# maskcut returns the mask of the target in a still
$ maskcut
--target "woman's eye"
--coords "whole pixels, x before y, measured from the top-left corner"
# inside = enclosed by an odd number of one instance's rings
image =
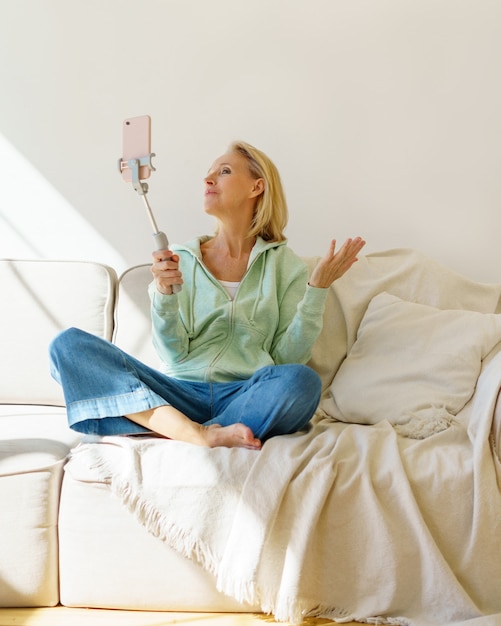
[[[230,174],[231,172],[230,168],[225,167],[221,169],[220,173],[223,174]]]

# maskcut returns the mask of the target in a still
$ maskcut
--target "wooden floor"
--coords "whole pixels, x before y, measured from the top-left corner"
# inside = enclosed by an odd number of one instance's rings
[[[267,626],[278,623],[272,618],[265,615],[244,613],[239,614],[147,612],[114,610],[86,609],[58,607],[54,608],[0,609],[0,626],[166,626],[175,624],[181,626]],[[335,623],[330,620],[317,618],[309,618],[304,622],[304,626],[324,626]],[[354,622],[344,623],[344,626],[360,626]],[[287,626],[282,621],[282,626]]]

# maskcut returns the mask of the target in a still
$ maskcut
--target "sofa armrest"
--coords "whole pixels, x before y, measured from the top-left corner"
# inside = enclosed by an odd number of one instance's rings
[[[492,418],[491,432],[493,447],[493,451],[497,458],[497,460],[501,462],[501,383],[498,391]],[[488,356],[489,362],[499,353],[501,353],[501,343],[499,343]],[[501,369],[499,369],[499,378],[501,381]]]
[[[490,380],[489,384],[494,385],[499,379],[499,385],[493,411],[491,428],[491,432],[494,449],[497,458],[501,463],[501,342],[499,342],[483,360],[482,369],[479,379],[479,383],[484,376],[489,376]],[[478,390],[479,384],[476,385]]]
[[[496,455],[498,460],[501,462],[501,391],[499,392],[497,401],[493,417],[492,429],[492,433],[494,446],[494,452]]]

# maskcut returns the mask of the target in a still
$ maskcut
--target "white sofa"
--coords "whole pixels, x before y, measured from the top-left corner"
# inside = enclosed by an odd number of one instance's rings
[[[320,373],[326,394],[314,425],[315,443],[331,436],[329,446],[313,450],[301,466],[293,466],[295,493],[281,489],[290,499],[267,520],[261,553],[275,563],[278,543],[282,554],[297,540],[293,526],[283,527],[305,494],[304,517],[321,501],[322,521],[306,528],[309,543],[298,570],[309,572],[305,554],[316,555],[311,587],[303,581],[292,583],[303,603],[284,610],[278,599],[286,574],[254,571],[257,580],[238,593],[193,546],[183,548],[139,521],[129,500],[120,497],[114,480],[91,465],[84,453],[110,447],[104,440],[85,441],[67,428],[61,391],[49,374],[47,346],[58,331],[73,325],[105,337],[149,364],[158,364],[150,339],[147,285],[152,278],[147,264],[129,269],[119,279],[111,268],[87,262],[0,260],[2,368],[0,398],[0,607],[64,606],[185,611],[269,611],[281,619],[295,619],[309,612],[344,619],[389,618],[407,623],[451,623],[501,613],[501,496],[496,486],[501,479],[497,454],[501,444],[501,409],[496,406],[499,351],[501,309],[501,286],[473,283],[412,250],[395,250],[365,256],[329,291],[323,332],[317,343],[311,364]],[[430,345],[410,346],[411,352],[400,355],[401,338],[415,322],[451,310],[479,312],[471,321],[445,319],[446,340],[474,351],[481,375],[463,354],[449,353],[447,362],[423,369],[423,357],[434,352]],[[209,458],[268,472],[256,464],[280,454],[285,469],[311,444],[311,433],[270,440],[261,452],[245,451],[230,458],[226,449]],[[439,401],[392,412],[416,393],[425,393],[427,384],[442,386]],[[374,507],[383,495],[399,505],[403,527],[387,522],[396,511]],[[207,464],[200,449],[172,448],[173,457]],[[385,327],[385,315],[411,302],[412,314]],[[397,456],[407,483],[399,485],[393,465],[382,478],[380,467]],[[240,551],[229,555],[229,569],[241,560],[244,571],[247,554],[240,543]],[[415,386],[401,371],[409,361],[419,369]],[[334,597],[315,610],[312,588]],[[189,507],[193,473],[186,467],[187,488],[180,493]],[[384,378],[401,374],[404,380],[393,390]],[[248,492],[251,479],[245,474],[236,491]],[[426,549],[436,551],[427,570]],[[469,337],[471,326],[481,328],[480,336]],[[340,470],[352,463],[347,479]],[[354,386],[359,366],[364,377]],[[155,450],[165,441],[154,441],[150,454]],[[478,431],[487,429],[480,446]],[[390,292],[390,301],[375,298]],[[416,302],[434,309],[415,309]],[[456,485],[468,493],[453,494]],[[466,537],[471,545],[456,545]],[[370,553],[377,543],[376,561]],[[360,449],[368,458],[361,464]],[[271,506],[277,500],[270,490]],[[278,589],[272,599],[275,577]],[[78,448],[68,463],[70,450]],[[405,509],[404,498],[413,498]],[[336,450],[341,441],[345,452]]]

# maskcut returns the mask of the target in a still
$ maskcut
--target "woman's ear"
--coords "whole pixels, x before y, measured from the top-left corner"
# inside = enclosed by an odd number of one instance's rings
[[[254,180],[254,182],[251,193],[251,197],[256,197],[262,194],[265,188],[265,183],[263,178],[259,178]]]

